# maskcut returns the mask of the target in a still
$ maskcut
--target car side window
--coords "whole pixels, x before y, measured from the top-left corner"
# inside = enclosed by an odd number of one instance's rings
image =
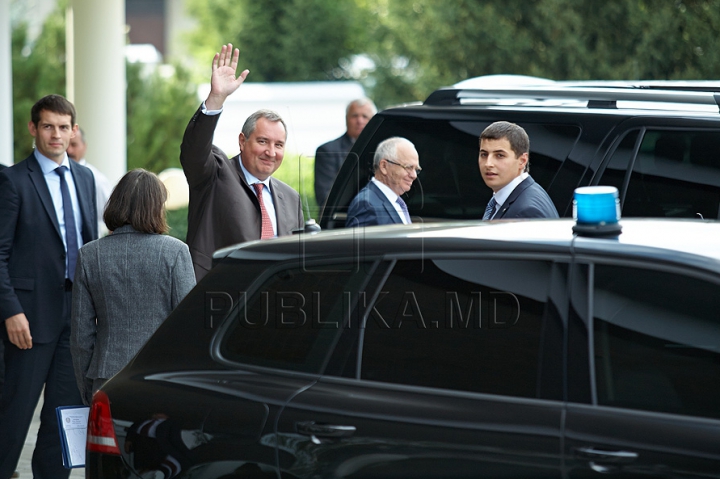
[[[708,219],[718,219],[720,211],[720,131],[700,130],[672,130],[648,129],[645,133],[634,161],[628,155],[636,134],[628,135],[611,159],[600,183],[621,187],[619,180],[631,165],[632,170],[625,194],[622,213],[626,217],[640,216],[663,217],[702,217]]]
[[[402,384],[532,398],[561,399],[562,310],[564,311],[567,266],[546,261],[457,259],[436,259],[432,260],[398,260],[368,314],[363,336],[361,379]]]
[[[604,170],[599,184],[610,186],[614,186],[622,193],[625,189],[625,184],[629,169],[632,162],[640,130],[634,130],[626,133],[615,148],[607,165]],[[642,195],[636,195],[630,200],[635,201],[644,201],[649,199]],[[626,212],[631,208],[637,208],[633,203],[632,207],[627,204],[623,204],[623,213],[630,215]],[[643,205],[638,208],[644,208]]]
[[[237,304],[226,321],[217,357],[222,361],[230,364],[238,363],[313,373],[320,372],[348,318],[347,311],[353,306],[348,302],[358,297],[358,291],[365,282],[368,271],[372,271],[372,263],[359,263],[359,265],[322,265],[314,268],[309,266],[285,268],[273,274],[247,294],[241,293]]]
[[[386,117],[376,136],[378,141],[394,136],[404,137],[412,141],[419,153],[422,170],[407,196],[407,202],[410,213],[428,219],[480,219],[493,192],[484,185],[478,166],[479,146],[479,135],[492,121],[415,120],[402,118]],[[531,139],[530,148],[530,173],[541,186],[548,190],[580,134],[580,128],[574,125],[561,125],[549,123],[520,123]],[[360,160],[363,170],[370,175],[375,147],[365,148]]]
[[[717,292],[720,284],[680,273],[611,265],[595,265],[593,334],[594,357],[598,404],[626,408],[716,418],[720,418],[720,319],[720,297]]]

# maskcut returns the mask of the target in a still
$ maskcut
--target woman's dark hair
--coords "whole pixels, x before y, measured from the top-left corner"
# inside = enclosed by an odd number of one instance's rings
[[[110,196],[103,217],[105,224],[110,231],[114,231],[124,225],[129,224],[137,231],[145,233],[153,233],[162,234],[167,233],[168,229],[164,204],[167,198],[167,190],[157,175],[144,169],[134,169],[125,174],[120,180]]]

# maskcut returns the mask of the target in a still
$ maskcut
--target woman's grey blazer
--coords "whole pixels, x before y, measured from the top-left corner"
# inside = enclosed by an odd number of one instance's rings
[[[91,398],[93,379],[109,379],[126,365],[172,311],[195,285],[195,276],[188,246],[179,240],[165,235],[139,233],[129,225],[125,225],[108,236],[88,243],[80,249],[73,288],[71,335],[70,344],[76,380],[84,401]]]

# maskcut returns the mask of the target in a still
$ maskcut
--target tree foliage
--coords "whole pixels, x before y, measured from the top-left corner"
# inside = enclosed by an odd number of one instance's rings
[[[296,81],[352,78],[362,80],[379,106],[423,99],[435,89],[470,77],[493,74],[521,74],[557,79],[714,79],[720,72],[720,0],[615,0],[603,2],[588,0],[455,0],[444,2],[433,0],[274,0],[255,2],[248,0],[189,0],[191,11],[199,20],[196,51],[203,50],[204,65],[222,43],[233,42],[241,51],[241,66],[250,68],[253,81]],[[355,54],[366,54],[375,62],[375,67],[364,75],[349,71],[349,61]]]
[[[40,35],[31,46],[28,37],[28,28],[26,24],[22,24],[13,29],[11,33],[13,98],[13,133],[14,163],[26,158],[32,151],[33,145],[27,126],[30,120],[30,111],[33,105],[39,98],[52,93],[65,95],[65,24],[63,16],[58,9],[58,13],[47,17]]]
[[[188,0],[188,12],[198,20],[198,28],[192,38],[196,43],[193,51],[205,55],[204,64],[208,64],[213,52],[217,52],[222,44],[230,42],[241,50],[241,67],[250,69],[252,81],[305,81],[347,78],[349,59],[353,54],[364,52],[367,43],[366,26],[370,18],[368,10],[352,0],[267,0],[260,2],[249,0]]]
[[[194,80],[198,82],[207,82],[210,77],[210,61],[222,45],[230,42],[235,44],[237,40],[235,34],[238,30],[240,22],[243,17],[242,11],[243,3],[236,0],[185,0],[186,13],[197,22],[197,28],[185,35],[188,50],[195,60]],[[244,62],[245,49],[242,45],[242,59]]]
[[[199,104],[195,91],[195,86],[191,83],[189,72],[180,66],[159,69],[148,75],[143,74],[143,65],[128,63],[127,68],[127,169],[144,168],[157,173],[171,167],[180,167],[179,158],[180,145],[185,128],[190,117]]]
[[[188,72],[180,67],[160,70],[148,75],[142,74],[142,66],[128,63],[127,68],[127,156],[129,169],[140,167],[156,172],[175,166],[179,167],[179,146],[189,117],[198,105],[194,84],[190,80]],[[67,1],[60,1],[55,11],[47,17],[40,35],[34,42],[29,41],[27,24],[20,24],[12,29],[14,161],[18,162],[27,157],[32,150],[32,139],[27,129],[32,106],[40,97],[53,93],[65,95],[66,89],[65,9]]]
[[[246,0],[187,0],[188,12],[198,20],[198,30],[192,34],[190,46],[204,72],[201,81],[209,79],[209,60],[223,43],[231,42],[241,50],[241,67],[251,69],[251,81],[303,81],[337,79],[360,79],[380,108],[402,102],[422,100],[435,89],[474,76],[502,73],[532,75],[555,79],[717,79],[720,75],[720,0],[613,0],[604,2],[588,0],[454,0],[442,3],[435,0],[268,0],[261,2]],[[128,165],[146,167],[155,171],[177,164],[177,150],[188,115],[196,103],[188,73],[178,67],[170,77],[157,74],[145,77],[132,65],[128,67]],[[40,37],[31,45],[25,25],[14,28],[12,34],[15,160],[25,158],[32,147],[26,127],[31,105],[45,93],[65,93],[64,6],[67,0],[60,0],[57,13],[49,16]],[[375,67],[365,73],[354,72],[351,59],[358,54],[369,55]]]
[[[606,2],[567,0],[455,0],[451,2],[437,2],[433,0],[375,0],[372,6],[373,23],[371,51],[378,65],[375,75],[378,80],[374,93],[379,104],[386,104],[393,96],[396,101],[422,100],[434,89],[471,77],[498,73],[533,75],[559,80],[572,79],[716,79],[720,73],[720,39],[716,33],[720,24],[720,0],[615,0]],[[397,72],[397,64],[405,65]]]

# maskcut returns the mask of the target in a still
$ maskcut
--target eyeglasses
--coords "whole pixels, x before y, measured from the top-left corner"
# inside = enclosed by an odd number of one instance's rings
[[[399,166],[404,169],[408,172],[414,171],[417,175],[418,174],[422,171],[422,168],[418,166],[419,167],[415,167],[411,165],[403,165],[394,161],[385,158],[385,161],[392,164]]]

